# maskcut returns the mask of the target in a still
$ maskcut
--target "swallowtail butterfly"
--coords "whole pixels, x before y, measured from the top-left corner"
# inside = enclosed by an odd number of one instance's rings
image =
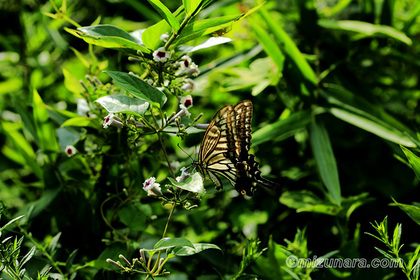
[[[259,163],[255,161],[255,156],[249,153],[251,145],[251,124],[253,109],[252,101],[245,100],[234,106],[228,105],[218,111],[209,125],[206,131],[200,147],[198,162],[193,162],[203,177],[208,178],[213,182],[218,190],[223,188],[221,181],[218,175],[225,177],[240,194],[252,196],[256,189],[257,184],[272,189],[276,189],[280,186],[276,183],[261,177],[261,173],[258,167]]]

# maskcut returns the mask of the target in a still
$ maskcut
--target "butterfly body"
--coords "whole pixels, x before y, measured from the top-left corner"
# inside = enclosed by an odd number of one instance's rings
[[[204,177],[210,179],[215,185],[218,190],[223,188],[219,175],[225,177],[239,193],[252,196],[255,191],[258,184],[273,189],[278,188],[277,184],[261,177],[261,173],[258,168],[259,164],[255,161],[255,157],[249,153],[251,145],[251,125],[253,109],[252,102],[247,99],[234,106],[228,105],[219,110],[207,128],[200,147],[198,162],[193,163]]]

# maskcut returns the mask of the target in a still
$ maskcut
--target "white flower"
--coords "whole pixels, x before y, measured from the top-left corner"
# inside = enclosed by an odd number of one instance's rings
[[[194,81],[191,79],[186,79],[184,84],[181,86],[181,90],[185,91],[190,92],[194,89],[195,85]]]
[[[179,62],[180,68],[181,70],[185,70],[189,68],[191,66],[192,60],[189,56],[185,55],[182,58],[181,56],[181,61]]]
[[[123,123],[122,123],[121,119],[120,119],[116,116],[114,114],[110,113],[104,119],[104,121],[103,128],[107,129],[110,126],[123,127]]]
[[[152,177],[146,180],[145,181],[143,184],[143,189],[146,191],[152,190],[151,189],[153,185],[154,183],[155,185],[156,179],[155,177]]]
[[[77,101],[77,114],[84,117],[88,116],[88,113],[90,109],[86,100],[82,98],[78,98]]]
[[[191,96],[192,95],[188,95],[184,97],[181,97],[180,100],[180,108],[182,109],[183,107],[188,108],[193,106],[193,100]]]
[[[193,62],[192,61],[190,68],[187,72],[189,75],[198,76],[200,74],[200,70],[198,69],[198,65],[197,65]]]
[[[170,53],[169,51],[166,51],[164,47],[161,47],[159,48],[153,52],[153,60],[157,62],[162,62],[162,63],[167,61],[169,57]]]
[[[191,115],[191,114],[188,110],[186,106],[184,104],[180,104],[181,111],[178,113],[180,113],[179,117],[183,117],[185,116],[190,117]]]
[[[186,171],[186,167],[182,167],[180,170],[181,172],[181,176],[176,177],[177,182],[183,182],[187,177],[191,176],[191,174],[187,172]]]
[[[159,40],[164,41],[166,42],[169,37],[170,36],[166,33],[164,33],[160,36]]]
[[[156,178],[154,177],[152,177],[148,179],[143,183],[143,188],[148,194],[148,196],[153,196],[158,197],[163,195],[161,191],[160,184],[158,183],[156,183]]]
[[[179,105],[181,109],[178,113],[169,120],[169,124],[170,123],[174,121],[178,118],[181,118],[185,116],[190,117],[191,113],[190,114],[186,106],[182,103],[179,104],[181,105]]]
[[[70,157],[71,157],[77,153],[77,151],[74,146],[70,145],[68,145],[67,147],[66,145],[65,152],[69,158]]]

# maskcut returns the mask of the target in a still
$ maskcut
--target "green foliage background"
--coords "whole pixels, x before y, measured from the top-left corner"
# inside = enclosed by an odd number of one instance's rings
[[[265,176],[282,184],[280,193],[259,189],[252,198],[239,196],[225,181],[225,190],[217,192],[207,180],[207,194],[194,211],[176,210],[168,231],[168,237],[183,237],[195,242],[206,242],[218,245],[224,251],[209,250],[194,256],[172,258],[167,267],[171,274],[165,279],[232,279],[240,270],[241,279],[307,279],[334,279],[338,277],[353,279],[401,279],[403,274],[397,269],[287,269],[285,258],[290,254],[307,258],[334,253],[334,257],[371,259],[383,256],[374,249],[382,244],[363,232],[373,232],[372,223],[387,216],[390,224],[402,223],[402,256],[409,260],[419,243],[419,209],[417,203],[419,191],[418,127],[420,122],[419,107],[420,2],[415,0],[393,1],[317,1],[313,0],[269,1],[251,15],[222,29],[223,36],[233,38],[232,42],[195,52],[192,57],[201,70],[192,93],[194,105],[190,110],[193,117],[203,113],[200,123],[208,123],[221,107],[249,98],[254,104],[253,131],[253,151]],[[151,248],[160,239],[169,211],[157,200],[148,197],[141,187],[145,179],[154,176],[163,184],[170,175],[157,139],[152,135],[140,139],[137,147],[130,146],[124,133],[102,129],[102,115],[87,125],[63,126],[64,122],[77,116],[77,100],[84,90],[79,81],[87,82],[85,75],[95,76],[105,84],[113,82],[103,71],[142,72],[140,66],[127,60],[127,54],[89,44],[67,32],[64,27],[72,28],[69,19],[81,25],[110,24],[128,32],[146,28],[162,19],[147,1],[67,1],[65,16],[52,19],[48,13],[55,13],[51,2],[23,0],[1,2],[0,103],[0,199],[5,207],[0,225],[20,215],[26,216],[2,235],[25,236],[22,249],[25,253],[35,244],[37,249],[34,258],[26,264],[27,274],[33,277],[46,266],[66,279],[108,279],[123,278],[106,258],[117,260],[120,253],[128,258],[139,257],[139,248]],[[192,133],[183,139],[167,136],[165,141],[171,162],[184,167],[192,161],[176,146],[178,142],[191,155],[198,149],[203,133]],[[257,1],[215,1],[200,13],[199,19],[241,14],[261,4]],[[64,152],[64,147],[71,144],[85,152],[68,159]],[[169,114],[178,109],[176,101],[169,99],[165,106]],[[182,1],[164,1],[172,12],[182,5]],[[196,46],[206,38],[199,38],[187,43]],[[53,1],[57,7],[62,7],[62,1]],[[259,238],[260,243],[248,240]]]

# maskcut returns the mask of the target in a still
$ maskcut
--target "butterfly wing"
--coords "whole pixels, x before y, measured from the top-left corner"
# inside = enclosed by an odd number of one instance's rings
[[[234,106],[228,105],[219,110],[209,125],[206,131],[200,147],[199,156],[199,160],[197,165],[200,173],[211,180],[215,185],[217,189],[222,189],[222,184],[218,175],[225,177],[239,193],[252,196],[256,189],[257,184],[272,189],[276,189],[280,186],[276,183],[261,177],[258,163],[253,155],[249,153],[251,146],[251,125],[253,110],[253,106],[251,101],[245,100]]]
[[[219,110],[207,128],[200,147],[198,166],[200,173],[210,178],[213,183],[215,184],[217,189],[221,189],[222,185],[220,180],[216,175],[224,176],[233,186],[235,183],[236,177],[234,164],[228,156],[232,141],[231,139],[232,135],[228,132],[232,130],[232,123],[234,123],[234,113],[232,105],[228,105]]]
[[[253,110],[253,106],[251,101],[246,100],[237,104],[234,108],[235,116],[236,130],[237,140],[235,146],[235,155],[238,161],[246,160],[251,146],[251,142],[252,132],[251,126]]]

